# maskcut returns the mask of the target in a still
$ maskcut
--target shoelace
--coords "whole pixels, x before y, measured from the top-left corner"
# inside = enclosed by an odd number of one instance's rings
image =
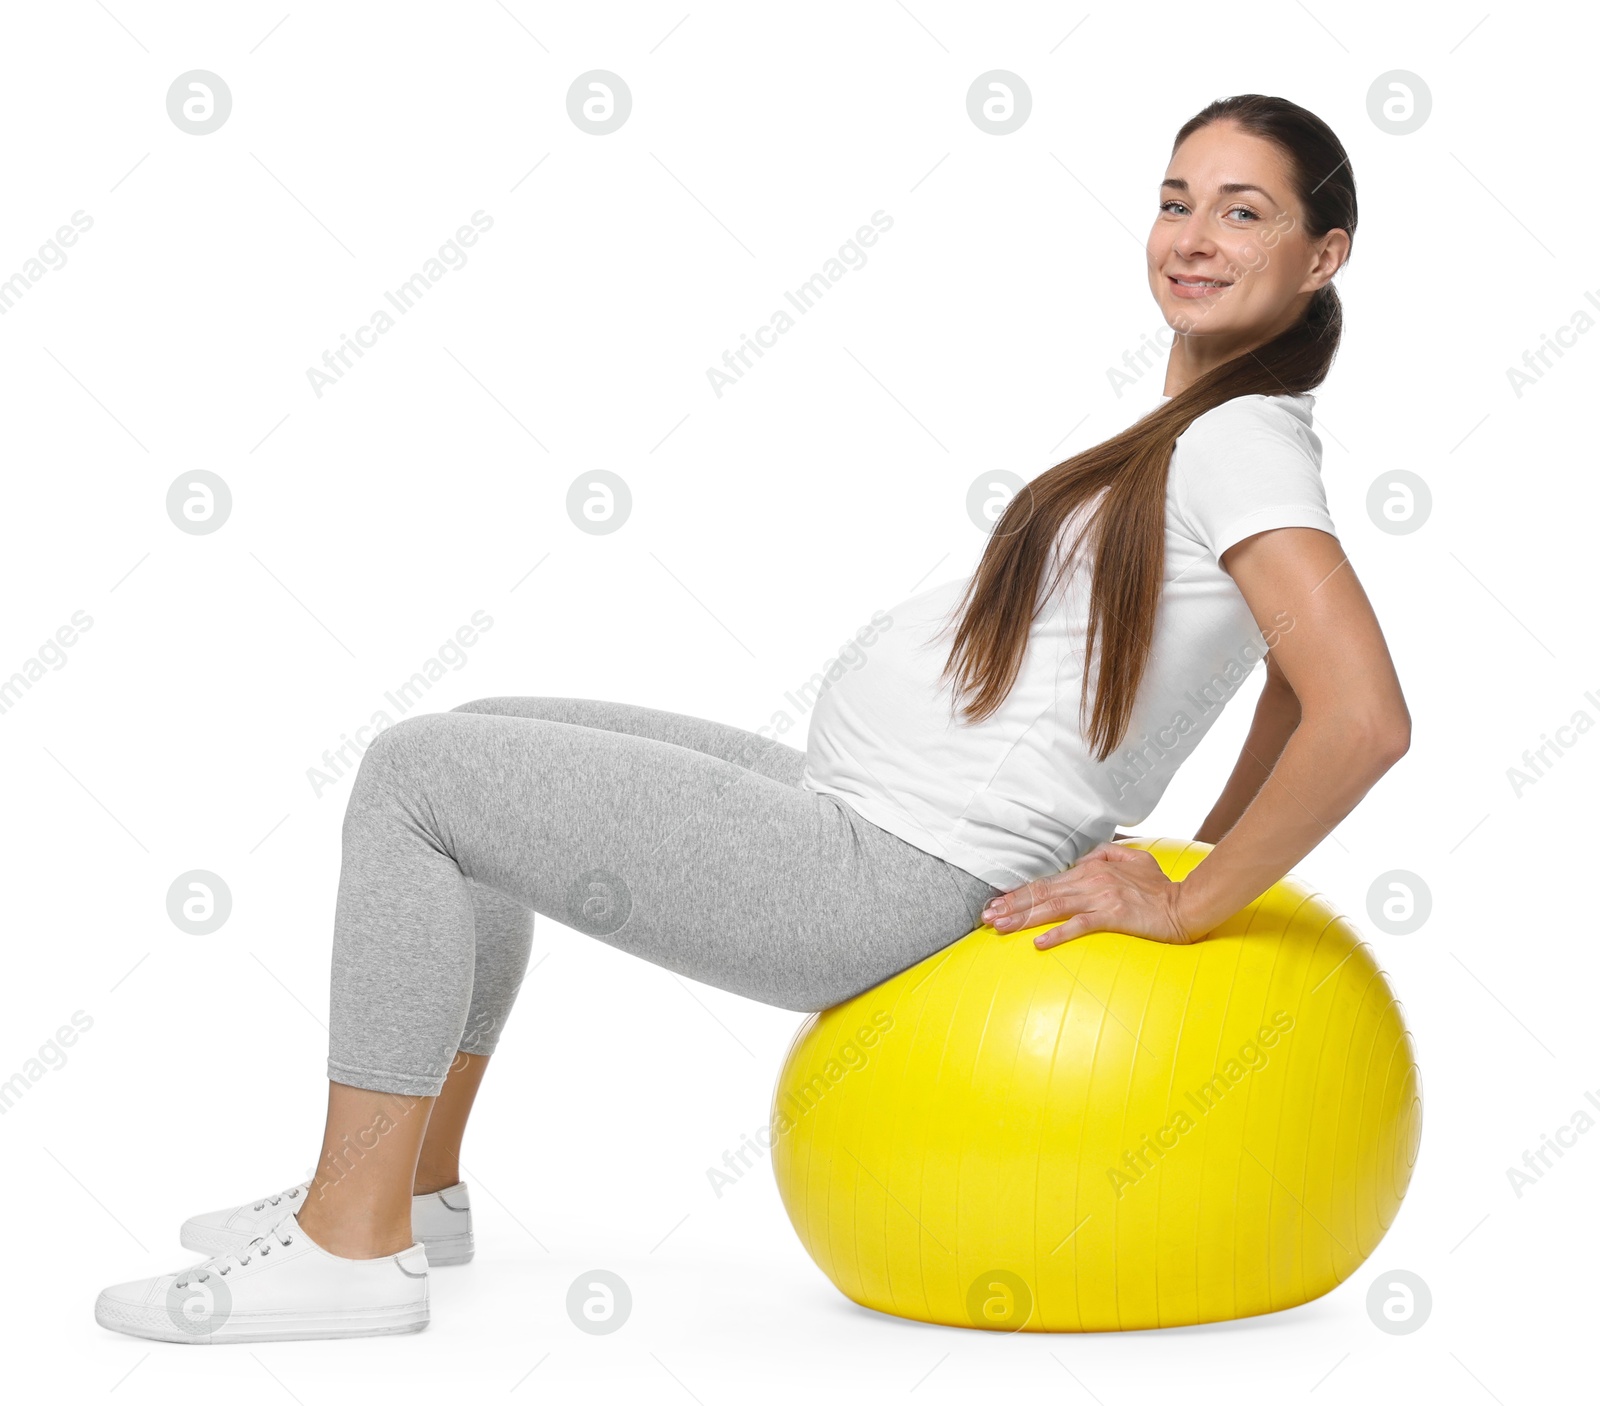
[[[300,1184],[253,1204],[252,1210],[259,1212],[268,1204],[276,1205],[285,1198],[293,1200],[299,1197],[304,1189]]]
[[[182,1272],[176,1280],[174,1288],[183,1288],[194,1282],[202,1282],[213,1273],[226,1277],[233,1267],[247,1265],[252,1257],[258,1254],[264,1257],[269,1253],[273,1242],[286,1247],[294,1242],[293,1232],[282,1234],[286,1221],[252,1240],[242,1253],[232,1252],[212,1257]]]

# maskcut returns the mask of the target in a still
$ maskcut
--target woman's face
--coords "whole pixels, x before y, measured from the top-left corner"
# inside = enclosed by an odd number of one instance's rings
[[[1146,246],[1150,286],[1167,322],[1179,334],[1206,338],[1208,349],[1231,354],[1269,339],[1298,321],[1309,296],[1332,276],[1350,246],[1347,234],[1337,229],[1314,241],[1305,233],[1303,212],[1293,192],[1288,158],[1274,143],[1246,133],[1229,121],[1214,121],[1190,135],[1174,153],[1158,195],[1161,203]]]

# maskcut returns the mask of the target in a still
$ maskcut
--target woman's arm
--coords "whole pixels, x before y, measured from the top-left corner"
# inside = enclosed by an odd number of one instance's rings
[[[1275,653],[1269,653],[1266,660],[1267,680],[1257,702],[1253,722],[1237,762],[1221,794],[1193,838],[1214,845],[1235,825],[1274,767],[1289,738],[1301,721],[1301,707],[1297,696],[1279,667]]]
[[[1177,909],[1188,932],[1204,932],[1247,905],[1309,853],[1355,806],[1369,789],[1410,747],[1410,718],[1387,646],[1368,599],[1336,538],[1314,528],[1279,528],[1249,537],[1223,553],[1222,566],[1233,576],[1264,633],[1271,626],[1277,637],[1269,656],[1297,701],[1300,716],[1251,798],[1208,855],[1179,886]],[[1250,770],[1243,758],[1213,816],[1250,783]],[[1259,709],[1251,737],[1269,728]],[[1283,705],[1279,698],[1270,706],[1282,727]]]
[[[1221,834],[1211,850],[1183,881],[1169,881],[1150,852],[1109,843],[1096,846],[1062,873],[1033,881],[991,900],[982,916],[1002,933],[1065,919],[1032,939],[1042,950],[1093,932],[1114,931],[1178,944],[1196,941],[1266,891],[1319,843],[1409,747],[1410,719],[1387,648],[1369,602],[1336,538],[1315,528],[1285,527],[1261,532],[1229,548],[1222,557],[1263,631],[1277,637],[1269,656],[1269,682],[1242,759],[1198,838]]]

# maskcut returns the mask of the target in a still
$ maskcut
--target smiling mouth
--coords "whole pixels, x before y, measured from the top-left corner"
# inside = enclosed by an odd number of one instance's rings
[[[1186,300],[1201,299],[1214,296],[1231,285],[1227,281],[1196,278],[1190,278],[1168,275],[1168,282],[1175,296]]]

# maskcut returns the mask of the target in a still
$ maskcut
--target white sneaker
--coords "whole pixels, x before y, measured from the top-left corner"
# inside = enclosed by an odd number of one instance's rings
[[[95,1307],[96,1321],[103,1327],[136,1337],[179,1343],[255,1342],[367,1336],[421,1331],[429,1322],[427,1259],[423,1246],[415,1243],[403,1252],[374,1259],[349,1259],[329,1254],[302,1232],[293,1214],[283,1214],[277,1223],[239,1252],[215,1256],[180,1272],[113,1286],[101,1292]]]
[[[208,1255],[240,1252],[286,1213],[297,1210],[310,1185],[308,1181],[261,1200],[196,1216],[182,1223],[179,1240],[185,1248]],[[430,1268],[470,1262],[474,1254],[470,1199],[465,1181],[438,1192],[415,1196],[412,1203],[413,1237],[426,1247]]]

